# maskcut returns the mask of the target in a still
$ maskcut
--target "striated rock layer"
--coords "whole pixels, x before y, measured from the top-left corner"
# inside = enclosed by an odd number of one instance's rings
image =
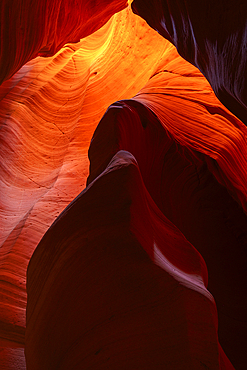
[[[205,287],[213,294],[218,308],[220,342],[236,369],[245,368],[246,296],[246,222],[247,198],[246,127],[220,103],[202,74],[179,56],[175,48],[128,8],[115,15],[101,28],[111,15],[126,6],[127,1],[98,1],[15,2],[1,1],[1,25],[0,67],[1,81],[6,80],[0,87],[0,184],[1,188],[0,211],[1,238],[0,261],[0,369],[26,369],[23,355],[26,307],[26,269],[31,256],[40,240],[61,212],[85,187],[88,170],[87,151],[94,131],[107,108],[111,105],[97,128],[89,152],[91,164],[88,188],[76,199],[51,228],[38,247],[31,261],[28,274],[28,318],[26,355],[29,368],[75,368],[87,366],[119,369],[119,363],[124,368],[164,368],[198,368],[233,369],[218,342],[216,305]],[[133,7],[159,32],[173,42],[182,56],[200,68],[223,103],[246,124],[246,91],[245,5],[230,1],[220,2],[175,2],[135,0]],[[81,317],[81,306],[89,322]],[[76,44],[63,44],[76,41],[88,35]],[[118,153],[109,168],[108,162]],[[81,270],[79,261],[84,263],[85,269]],[[89,250],[95,253],[91,259]],[[81,338],[81,332],[89,336]]]
[[[115,15],[103,28],[76,44],[68,44],[53,57],[38,57],[28,63],[10,79],[2,84],[0,88],[1,147],[0,158],[0,184],[1,188],[0,211],[1,232],[0,267],[1,280],[0,289],[0,345],[3,349],[0,356],[0,367],[8,369],[7,364],[18,363],[24,368],[20,361],[21,350],[13,350],[17,346],[24,346],[26,294],[26,269],[30,258],[39,241],[58,215],[81,191],[85,186],[88,170],[87,152],[93,132],[106,109],[115,100],[131,97],[137,93],[155,71],[168,43],[151,29],[138,17],[133,15],[129,8]]]
[[[218,100],[215,96],[210,86],[199,70],[181,59],[172,45],[169,45],[166,50],[167,56],[165,63],[161,62],[156,72],[134,98],[148,107],[155,113],[163,125],[175,139],[178,142],[187,147],[205,154],[211,158],[210,165],[211,169],[218,181],[226,187],[232,195],[241,205],[246,212],[247,209],[247,130],[244,124],[226,109]]]
[[[0,84],[9,78],[30,60],[34,58],[38,55],[48,56],[53,55],[63,47],[65,43],[72,42],[78,42],[80,39],[89,35],[104,25],[110,18],[113,15],[127,6],[127,0],[114,0],[110,1],[98,0],[94,1],[88,0],[56,0],[52,1],[46,0],[42,0],[35,2],[31,0],[2,0],[0,6],[1,21],[0,24],[1,33],[0,44]]]
[[[205,260],[208,270],[208,278],[204,275],[204,282],[216,300],[219,316],[219,337],[224,349],[237,369],[245,368],[246,331],[247,281],[246,267],[247,259],[247,217],[243,210],[222,185],[215,178],[214,173],[217,168],[208,156],[176,142],[169,131],[165,130],[157,117],[141,103],[134,100],[116,102],[109,108],[95,131],[89,151],[90,169],[89,183],[104,170],[112,156],[119,150],[128,150],[133,154],[138,162],[144,183],[150,195],[164,215],[177,226],[200,253]],[[177,267],[189,273],[190,269],[188,260],[183,267],[186,256],[171,248],[165,251],[165,256]]]
[[[132,7],[135,13],[138,14],[147,21],[149,25],[174,44],[181,56],[200,69],[210,83],[216,95],[226,107],[247,124],[247,24],[246,20],[247,8],[246,2],[241,0],[199,0],[133,0]]]

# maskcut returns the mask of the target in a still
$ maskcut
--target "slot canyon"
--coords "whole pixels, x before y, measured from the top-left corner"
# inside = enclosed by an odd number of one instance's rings
[[[0,5],[0,268],[0,370],[9,370],[245,370],[247,366],[247,38],[247,2],[241,0],[1,0]]]

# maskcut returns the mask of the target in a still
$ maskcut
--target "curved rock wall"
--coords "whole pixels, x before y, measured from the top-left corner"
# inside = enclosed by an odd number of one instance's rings
[[[174,265],[187,273],[192,273],[194,266],[202,267],[197,272],[202,278],[205,285],[213,295],[217,303],[219,322],[219,336],[221,344],[238,369],[245,363],[245,339],[240,343],[236,338],[245,338],[246,326],[245,316],[247,303],[245,298],[246,284],[247,217],[237,202],[232,198],[227,189],[218,182],[214,174],[218,169],[217,165],[206,155],[178,143],[171,134],[151,111],[142,104],[133,99],[117,102],[110,106],[96,129],[89,151],[90,165],[90,175],[87,182],[90,183],[105,169],[111,157],[119,150],[127,150],[134,154],[139,166],[143,181],[150,195],[164,215],[183,233],[205,260],[208,272],[200,261],[195,259],[194,254],[183,246],[183,253],[175,248],[176,243],[173,239],[173,247],[161,249],[166,258]],[[167,232],[163,232],[162,239],[165,243]],[[175,229],[170,223],[170,233]]]
[[[42,0],[37,2],[30,0],[9,0],[3,0],[0,5],[1,23],[0,64],[0,84],[12,76],[21,67],[27,62],[39,55],[47,56],[55,54],[65,43],[72,42],[78,42],[80,39],[89,35],[101,27],[114,14],[127,6],[127,0],[115,0],[106,2],[102,0],[93,1],[89,0],[56,0],[51,2],[46,0]]]
[[[245,114],[245,46],[244,5],[238,7],[229,0],[224,8],[216,3],[205,2],[204,9],[194,2],[164,2],[148,2],[135,0],[132,6],[160,35],[128,8],[116,14],[107,22],[110,16],[127,5],[125,1],[103,2],[41,2],[29,5],[19,2],[14,6],[5,0],[1,4],[1,81],[5,80],[0,87],[0,168],[1,200],[0,211],[1,237],[0,262],[1,267],[0,302],[0,367],[7,370],[26,368],[23,349],[26,323],[26,271],[29,261],[27,290],[28,294],[26,342],[27,369],[118,368],[188,368],[233,369],[227,355],[237,369],[245,368],[246,296],[246,141]],[[161,35],[173,42],[182,56],[201,70],[212,86],[197,69],[179,56],[174,46]],[[227,22],[231,9],[238,14],[239,22]],[[213,17],[211,28],[206,27],[212,14],[220,14],[221,24]],[[90,143],[90,172],[87,153]],[[212,87],[223,103],[225,108],[214,95]]]
[[[198,369],[203,367],[218,368],[220,359],[217,336],[217,316],[213,299],[202,283],[201,257],[177,229],[169,223],[156,206],[145,189],[136,161],[129,152],[119,151],[113,158],[106,169],[76,198],[51,227],[33,254],[28,270],[27,281],[28,302],[27,309],[26,354],[28,369],[57,368],[64,369],[93,368],[97,369],[156,368],[189,368]],[[189,273],[185,273],[167,260],[163,255],[164,250],[176,250],[176,256],[187,251],[194,260],[189,262]],[[181,263],[188,270],[187,261],[181,259]],[[173,239],[177,239],[176,247]]]
[[[247,70],[246,66],[247,54],[247,24],[246,20],[247,6],[246,2],[239,0],[221,0],[217,1],[211,0],[203,0],[199,1],[193,0],[133,0],[132,7],[135,13],[138,14],[147,21],[149,25],[174,44],[181,56],[200,69],[210,83],[215,93],[222,103],[247,125],[247,117],[246,113],[247,103],[246,99],[247,93]]]
[[[164,52],[167,43],[145,24],[145,22],[132,14],[129,8],[115,15],[103,28],[76,44],[69,44],[63,48],[53,57],[37,57],[21,68],[13,77],[2,84],[0,88],[1,104],[1,165],[0,170],[1,192],[1,208],[0,212],[1,236],[0,262],[1,266],[1,315],[0,322],[1,342],[4,347],[1,360],[1,366],[19,362],[19,349],[14,361],[14,350],[5,349],[24,345],[26,294],[25,284],[26,280],[26,269],[30,258],[39,241],[55,219],[61,212],[85,186],[88,170],[87,152],[93,132],[109,104],[120,98],[129,98],[136,94],[154,72],[160,57]],[[105,93],[99,94],[101,88]]]

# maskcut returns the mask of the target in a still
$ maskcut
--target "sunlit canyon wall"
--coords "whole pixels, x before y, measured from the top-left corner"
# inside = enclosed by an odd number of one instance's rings
[[[3,0],[1,4],[0,89],[0,182],[1,186],[0,213],[0,368],[5,370],[88,369],[246,369],[246,287],[247,207],[246,52],[246,6],[243,1],[135,0],[131,5],[124,1],[11,1]]]

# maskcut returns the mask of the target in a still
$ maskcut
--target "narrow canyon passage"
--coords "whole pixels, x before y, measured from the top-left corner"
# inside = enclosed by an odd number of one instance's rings
[[[247,163],[246,42],[247,6],[242,0],[208,1],[180,0],[110,0],[85,0],[25,1],[3,0],[0,6],[0,236],[0,368],[5,370],[46,369],[182,369],[246,369],[246,327]]]

